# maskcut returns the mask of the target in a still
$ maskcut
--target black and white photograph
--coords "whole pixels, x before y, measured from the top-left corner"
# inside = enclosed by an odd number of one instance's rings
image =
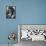
[[[16,6],[7,6],[6,9],[6,19],[16,19]]]

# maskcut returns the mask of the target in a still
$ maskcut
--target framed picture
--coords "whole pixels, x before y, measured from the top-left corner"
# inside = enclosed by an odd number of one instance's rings
[[[6,6],[6,19],[16,19],[16,6]]]
[[[31,24],[33,25],[29,24],[21,24],[19,25],[18,26],[18,33],[19,35],[18,36],[20,40],[19,39],[19,43],[21,40],[25,40],[38,41],[46,41],[46,25],[40,25],[34,24],[36,25]]]

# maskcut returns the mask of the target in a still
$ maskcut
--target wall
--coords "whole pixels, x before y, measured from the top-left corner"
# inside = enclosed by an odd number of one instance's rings
[[[17,12],[16,10],[17,16],[19,21],[17,22],[20,24],[46,24],[46,0],[16,0],[16,6],[17,10],[16,8]]]
[[[11,20],[13,19],[6,19],[6,6],[10,6],[11,5],[16,6],[16,0],[12,1],[14,0],[9,1],[11,0],[0,0],[0,44],[6,44],[10,41],[8,39],[8,34],[11,32],[16,32],[16,36],[17,34],[17,28],[16,30],[17,26],[17,16],[16,19]],[[17,42],[18,37],[15,42],[17,43],[18,41]]]
[[[17,29],[17,24],[46,24],[46,0],[15,0],[17,1],[13,0],[15,1],[11,0],[12,1],[8,0],[0,0],[0,44],[3,43],[8,43],[8,41],[7,37],[9,33],[9,32],[13,31],[11,32],[15,31],[13,32],[18,32]],[[5,12],[6,14],[6,5],[16,5],[16,19],[12,20],[8,19],[6,19],[5,14],[6,16]]]

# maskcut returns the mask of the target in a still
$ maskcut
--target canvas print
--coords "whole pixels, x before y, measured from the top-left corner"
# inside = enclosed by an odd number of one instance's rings
[[[15,19],[16,17],[16,6],[7,6],[6,9],[6,19]]]
[[[32,25],[28,24],[30,25],[26,24],[21,24],[19,25],[18,26],[18,30],[19,36],[18,34],[20,45],[20,46],[24,46],[25,45],[26,46],[28,43],[28,46],[31,46],[31,43],[34,42],[38,42],[42,41],[46,42],[46,25]]]

